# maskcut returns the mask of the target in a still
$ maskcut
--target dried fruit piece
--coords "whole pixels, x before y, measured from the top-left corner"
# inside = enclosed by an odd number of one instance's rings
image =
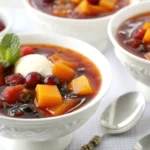
[[[83,75],[77,78],[73,79],[69,85],[70,90],[72,90],[75,94],[80,95],[89,95],[94,93],[93,87],[92,86],[90,82],[86,76]]]
[[[21,48],[21,57],[31,54],[34,54],[35,52],[35,51],[32,47],[26,46],[25,46]]]
[[[72,108],[76,106],[80,101],[72,99],[68,99],[70,100],[64,100],[62,104],[49,108],[48,107],[48,111],[50,111],[50,113],[54,116],[58,116],[63,114],[70,110]]]
[[[138,29],[134,32],[134,33],[133,37],[138,40],[142,40],[144,36],[146,31],[141,28],[140,28]]]
[[[11,75],[5,77],[5,83],[8,85],[15,85],[24,84],[25,79],[24,78],[20,73],[15,74]]]
[[[111,10],[115,8],[115,4],[117,3],[117,0],[100,0],[100,1],[99,5],[106,8]]]
[[[77,7],[75,10],[76,11],[83,14],[88,15],[92,15],[90,16],[95,15],[96,15],[100,13],[101,12],[105,12],[106,10],[107,9],[103,7],[90,4],[87,0],[85,0],[81,1],[81,2]]]
[[[20,94],[25,87],[23,86],[25,85],[18,85],[14,86],[10,86],[5,88],[1,94],[1,96],[2,100],[3,100],[8,103],[14,103],[20,100]]]
[[[144,42],[149,43],[150,43],[150,28],[148,29],[147,29],[143,39],[144,39]]]
[[[71,80],[74,76],[75,75],[75,71],[71,68],[65,65],[60,62],[56,63],[55,63],[52,70],[53,74],[59,78],[59,79],[63,81],[67,81]]]
[[[143,30],[148,30],[146,29],[150,28],[150,22],[146,22],[143,26]]]

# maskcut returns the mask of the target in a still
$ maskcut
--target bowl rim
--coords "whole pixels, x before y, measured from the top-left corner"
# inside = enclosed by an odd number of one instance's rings
[[[86,22],[91,23],[101,21],[106,21],[110,19],[114,14],[114,13],[110,15],[103,17],[96,18],[82,19],[67,18],[64,18],[48,14],[41,11],[31,6],[31,4],[29,4],[29,1],[31,0],[22,0],[25,6],[26,6],[32,10],[33,11],[34,11],[39,15],[41,15],[46,18],[50,18],[54,20],[58,20],[63,21],[68,23],[72,22],[76,23],[74,22]],[[138,3],[140,0],[136,0],[133,2],[131,2],[131,0],[130,1],[130,4],[129,5]],[[126,7],[128,7],[127,5]]]
[[[54,117],[40,118],[34,119],[20,118],[16,118],[0,115],[0,120],[2,119],[6,121],[10,121],[16,123],[25,123],[34,124],[35,122],[40,124],[44,122],[54,121],[56,120],[65,118],[75,116],[73,115],[78,115],[83,112],[87,109],[92,107],[93,106],[103,98],[109,90],[111,85],[112,79],[112,72],[111,67],[108,61],[103,54],[94,47],[87,43],[83,41],[76,39],[72,37],[64,36],[66,35],[51,34],[39,32],[40,33],[17,33],[18,36],[37,36],[41,35],[46,36],[54,36],[59,38],[74,40],[75,44],[77,42],[83,43],[82,44],[86,45],[92,49],[98,54],[99,52],[99,55],[103,60],[106,63],[107,69],[109,73],[109,77],[107,81],[107,86],[105,86],[105,88],[101,97],[99,97],[101,92],[99,92],[96,95],[93,99],[95,99],[96,100],[92,100],[84,106],[70,113],[59,116]],[[101,86],[99,90],[100,91],[101,91]],[[0,41],[1,39],[3,37],[0,37]],[[101,74],[100,68],[98,70],[99,70]],[[97,67],[98,68],[98,66],[94,63]],[[101,75],[102,77],[103,80],[103,76]]]
[[[1,8],[0,11],[1,16],[2,14],[2,19],[1,20],[5,25],[4,31],[3,29],[0,33],[0,37],[1,36],[9,32],[12,26],[12,21],[8,12],[5,10]]]
[[[134,58],[134,59],[143,63],[150,64],[150,61],[139,57],[129,52],[124,48],[122,48],[124,47],[120,45],[116,38],[116,33],[118,32],[116,32],[114,36],[113,34],[113,26],[115,23],[116,18],[120,16],[121,14],[126,12],[130,9],[137,6],[140,7],[142,6],[140,5],[145,5],[149,4],[150,6],[150,2],[148,1],[143,1],[145,2],[141,2],[134,5],[131,5],[121,10],[114,15],[111,19],[108,24],[108,28],[107,29],[109,37],[114,46],[115,49],[117,46],[117,50],[119,47],[120,52],[121,51],[130,57]],[[121,24],[125,21],[128,20],[126,19],[125,19],[117,26],[117,30]],[[128,19],[132,17],[136,16],[137,15],[142,13],[138,12],[137,14],[130,17]],[[146,12],[150,12],[150,11],[148,11]]]

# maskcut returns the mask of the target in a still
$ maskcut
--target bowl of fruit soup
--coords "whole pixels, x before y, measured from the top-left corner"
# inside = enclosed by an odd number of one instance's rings
[[[107,45],[108,40],[107,27],[108,22],[112,15],[124,7],[125,7],[131,4],[137,3],[139,0],[88,0],[68,0],[70,1],[64,0],[23,0],[24,5],[29,16],[36,25],[40,31],[44,32],[55,33],[61,34],[74,37],[87,42],[91,44],[97,48],[101,51],[104,51]]]
[[[150,63],[150,12],[148,8],[149,5],[150,7],[150,2],[142,2],[139,4],[137,4],[133,6],[129,6],[129,7],[122,10],[113,17],[109,24],[108,30],[109,36],[115,48],[115,52],[117,56],[123,65],[127,67],[133,77],[136,79],[137,83],[137,89],[141,92],[143,93],[147,100],[150,100],[149,96],[150,87],[149,89],[150,83],[150,67],[149,69]]]
[[[1,36],[9,32],[10,32],[12,24],[12,23],[11,19],[9,15],[5,10],[1,9],[0,10],[0,36]]]
[[[1,139],[0,144],[7,150],[41,150],[44,145],[45,150],[53,149],[54,150],[64,150],[70,143],[73,136],[73,132],[86,122],[95,112],[98,107],[99,102],[109,89],[111,81],[111,70],[108,62],[102,54],[95,48],[88,44],[76,39],[58,35],[48,34],[22,34],[16,35],[12,33],[4,36],[1,40],[0,45],[3,51],[0,55],[1,58],[0,73],[0,134],[3,138]]]

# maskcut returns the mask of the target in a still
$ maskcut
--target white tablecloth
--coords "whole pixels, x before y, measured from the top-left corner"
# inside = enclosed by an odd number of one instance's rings
[[[73,141],[67,150],[80,150],[80,147],[89,141],[90,138],[95,135],[101,134],[102,132],[100,125],[100,118],[102,113],[108,104],[115,99],[120,95],[127,92],[136,90],[135,89],[135,82],[128,72],[120,63],[116,57],[113,50],[113,46],[110,44],[108,49],[107,50],[104,54],[110,63],[112,67],[113,77],[112,85],[108,93],[107,94],[102,100],[100,104],[99,108],[93,117],[85,124],[79,129],[75,132]],[[143,136],[149,133],[150,131],[150,119],[148,114],[150,113],[149,110],[150,106],[148,105],[147,104],[145,113],[143,117],[137,125],[131,130],[126,133],[114,136],[107,136],[103,141],[100,147],[95,150],[131,150],[135,142]],[[31,32],[35,31],[36,33],[36,27],[32,24],[30,22],[24,10],[25,9],[9,9],[11,8],[7,9],[12,17],[13,21],[13,32]]]

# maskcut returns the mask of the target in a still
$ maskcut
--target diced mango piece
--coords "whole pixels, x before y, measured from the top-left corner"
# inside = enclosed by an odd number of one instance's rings
[[[62,97],[56,85],[42,85],[38,84],[36,87],[36,96],[37,102],[39,106],[39,107],[46,108],[53,106],[58,105],[62,103]]]
[[[100,1],[99,5],[108,9],[112,9],[111,10],[115,8],[115,5],[117,1],[115,0],[100,0]]]
[[[72,3],[78,4],[83,0],[71,0]]]
[[[145,35],[144,36],[144,42],[149,43],[150,43],[150,29],[149,27],[146,31]]]
[[[76,69],[77,68],[76,64],[73,63],[68,61],[62,61],[64,60],[60,61],[61,63],[73,69]]]
[[[67,111],[71,110],[72,108],[76,106],[79,102],[78,100],[74,100],[70,99],[71,100],[65,100],[62,104],[52,107],[48,108],[48,109],[53,116],[57,116],[67,113]]]
[[[144,55],[147,60],[150,60],[150,52],[149,52]]]
[[[74,77],[75,73],[75,71],[71,68],[67,66],[60,62],[56,63],[53,65],[52,71],[53,75],[57,76],[60,80],[64,81],[68,81],[72,79]]]
[[[54,63],[60,62],[65,65],[73,69],[76,69],[77,68],[76,64],[69,61],[65,60],[66,59],[62,57],[64,56],[61,57],[60,55],[56,54],[53,55],[47,58],[50,60]]]
[[[48,59],[52,61],[54,63],[58,62],[59,61],[64,60],[63,56],[62,56],[58,54],[55,54],[48,57]]]
[[[106,9],[102,7],[90,4],[87,0],[85,0],[81,1],[81,2],[77,7],[75,11],[77,11],[83,14],[88,15],[95,15],[101,13],[99,12],[103,12],[107,10]]]
[[[92,86],[90,82],[86,76],[83,75],[77,78],[73,79],[69,85],[70,90],[72,90],[75,94],[82,95],[89,95],[94,93],[93,87]]]
[[[146,22],[143,26],[143,29],[146,30],[149,28],[150,28],[150,22]]]

